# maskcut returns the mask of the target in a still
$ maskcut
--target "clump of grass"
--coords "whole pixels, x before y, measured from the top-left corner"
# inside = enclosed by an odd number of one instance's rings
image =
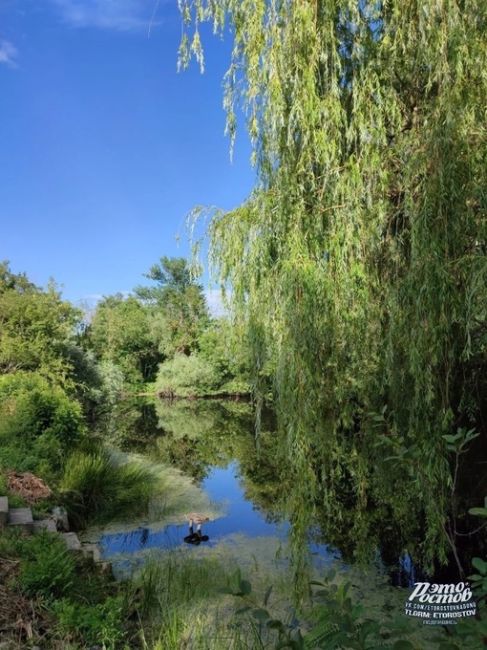
[[[187,553],[175,551],[166,555],[163,559],[159,558],[148,562],[135,579],[135,586],[138,597],[138,609],[141,621],[141,630],[144,648],[170,650],[185,647],[201,647],[192,645],[202,629],[213,630],[211,637],[215,639],[214,628],[217,618],[213,610],[221,602],[222,590],[228,587],[230,575],[224,566],[215,558],[190,558]]]
[[[115,650],[123,639],[125,635],[124,624],[124,596],[109,596],[101,603],[93,604],[74,602],[67,598],[53,602],[52,609],[57,618],[56,630],[61,639],[72,638],[88,647],[101,645],[106,650]]]
[[[15,558],[19,555],[23,539],[24,539],[21,530],[16,527],[8,527],[0,531],[0,558],[10,559]]]
[[[135,582],[136,586],[140,591],[140,607],[143,615],[164,612],[195,601],[206,600],[221,593],[220,589],[229,587],[231,577],[229,573],[218,559],[209,557],[196,559],[187,556],[185,552],[174,551],[168,553],[162,561],[149,561],[142,569]]]
[[[89,523],[100,523],[146,513],[148,509],[151,496],[157,488],[157,477],[151,470],[134,461],[122,462],[104,449],[99,449],[89,452],[77,451],[67,461],[60,487],[62,500],[67,509],[72,525],[78,528],[84,527]]]
[[[178,650],[182,648],[197,648],[201,650],[252,650],[263,646],[261,631],[250,621],[236,614],[236,610],[242,606],[242,602],[234,597],[245,587],[250,585],[246,580],[242,580],[241,573],[234,563],[230,564],[215,556],[192,557],[187,551],[174,551],[161,556],[157,555],[145,565],[134,579],[134,585],[137,595],[137,610],[139,615],[142,643],[144,650]]]
[[[19,581],[23,591],[30,596],[43,596],[47,598],[61,596],[68,592],[75,579],[76,564],[72,554],[67,549],[64,543],[57,535],[44,532],[25,540],[21,545],[21,561]]]

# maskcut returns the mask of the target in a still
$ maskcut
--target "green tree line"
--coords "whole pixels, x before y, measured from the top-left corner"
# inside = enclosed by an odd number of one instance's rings
[[[48,480],[59,478],[67,453],[75,450],[81,439],[91,431],[100,430],[100,424],[109,420],[114,406],[122,397],[142,391],[180,396],[201,396],[216,393],[247,393],[248,362],[242,347],[235,346],[238,336],[227,319],[211,319],[201,285],[192,280],[186,260],[163,257],[159,264],[153,266],[147,276],[154,285],[137,287],[133,294],[108,296],[99,302],[90,318],[63,298],[53,282],[45,290],[31,282],[24,273],[15,274],[5,262],[0,265],[0,436],[0,468],[35,471]]]
[[[145,276],[153,284],[136,287],[132,295],[125,297],[121,295],[109,296],[101,301],[85,331],[86,344],[105,367],[120,372],[127,390],[133,392],[136,387],[168,396],[205,396],[215,394],[244,394],[248,392],[248,361],[245,348],[238,340],[238,327],[226,318],[212,318],[209,312],[202,286],[194,282],[186,259],[162,257],[159,263],[153,265]]]

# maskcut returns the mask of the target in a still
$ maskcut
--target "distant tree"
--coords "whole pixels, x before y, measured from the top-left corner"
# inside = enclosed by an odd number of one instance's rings
[[[189,287],[194,285],[191,278],[191,273],[185,258],[171,258],[164,256],[160,258],[160,262],[152,265],[145,277],[155,282],[156,286],[148,287],[140,286],[135,289],[136,293],[141,299],[158,303],[164,302],[166,294],[172,291],[184,291]]]
[[[15,290],[19,293],[29,291],[37,291],[40,289],[29,280],[25,273],[15,274],[10,270],[9,261],[5,260],[0,263],[0,294],[8,290]]]
[[[88,331],[88,338],[98,359],[104,361],[109,361],[120,367],[129,383],[136,383],[151,379],[156,369],[159,358],[159,354],[150,332],[149,315],[147,308],[134,296],[124,297],[121,293],[105,298],[97,307]]]
[[[153,265],[145,277],[155,282],[155,286],[140,286],[135,289],[136,295],[152,310],[151,327],[153,340],[157,342],[160,352],[166,357],[172,358],[177,353],[189,354],[198,349],[198,341],[201,334],[209,322],[209,314],[202,287],[193,280],[187,262],[184,258],[176,258],[162,257],[159,263]]]
[[[19,370],[28,371],[38,371],[45,376],[60,383],[64,383],[75,380],[73,366],[66,352],[68,342],[74,340],[77,328],[81,321],[81,312],[73,307],[69,302],[62,300],[60,293],[52,283],[46,291],[32,284],[25,274],[13,274],[10,270],[8,263],[1,263],[0,268],[0,373],[11,373]]]

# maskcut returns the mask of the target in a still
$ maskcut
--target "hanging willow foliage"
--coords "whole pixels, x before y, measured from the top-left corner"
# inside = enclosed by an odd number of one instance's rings
[[[244,108],[260,181],[246,204],[230,213],[215,213],[210,225],[211,253],[223,284],[232,286],[231,298],[237,314],[247,322],[255,356],[257,393],[263,368],[271,369],[279,422],[286,432],[296,476],[297,513],[303,512],[303,502],[328,507],[331,517],[340,515],[332,497],[334,483],[344,479],[343,456],[347,456],[347,477],[354,482],[355,506],[370,501],[371,466],[356,460],[365,447],[379,460],[384,448],[375,446],[379,431],[370,423],[384,416],[382,433],[391,445],[409,450],[412,475],[408,488],[423,505],[425,521],[424,557],[430,561],[438,554],[443,560],[451,478],[444,436],[464,425],[482,427],[482,407],[485,415],[486,324],[487,90],[487,2],[475,0],[180,0],[184,29],[179,62],[184,68],[193,56],[204,66],[199,24],[211,21],[216,33],[233,35],[233,53],[225,81],[224,102],[230,139],[235,137],[238,107]],[[303,535],[307,519],[296,513],[294,530]]]

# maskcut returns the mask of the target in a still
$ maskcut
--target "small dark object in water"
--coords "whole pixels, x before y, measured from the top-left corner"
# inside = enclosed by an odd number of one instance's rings
[[[184,542],[191,544],[198,545],[202,542],[205,542],[209,540],[209,535],[202,535],[201,528],[202,524],[198,522],[196,531],[194,531],[193,525],[193,521],[194,520],[190,519],[189,524],[189,534],[184,537]]]

